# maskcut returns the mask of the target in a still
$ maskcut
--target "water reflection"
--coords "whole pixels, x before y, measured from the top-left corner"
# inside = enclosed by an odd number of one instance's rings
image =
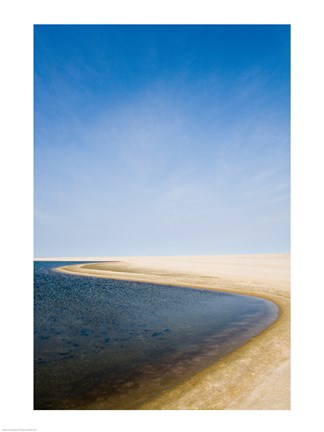
[[[47,262],[35,262],[34,312],[35,334],[35,409],[134,409],[154,395],[184,380],[194,373],[209,365],[267,327],[277,317],[278,309],[272,302],[252,297],[177,287],[66,275],[52,270],[63,263]]]

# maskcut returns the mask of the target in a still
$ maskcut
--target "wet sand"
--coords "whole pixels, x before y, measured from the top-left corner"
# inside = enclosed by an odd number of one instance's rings
[[[196,374],[184,383],[169,390],[142,406],[142,409],[210,409],[254,410],[258,409],[275,410],[290,409],[290,254],[265,254],[263,255],[244,255],[181,257],[139,257],[69,258],[70,260],[103,261],[92,264],[87,263],[61,267],[59,270],[65,273],[108,278],[195,287],[202,289],[217,290],[256,296],[271,300],[279,306],[280,314],[276,322],[257,336],[232,353],[208,368]]]

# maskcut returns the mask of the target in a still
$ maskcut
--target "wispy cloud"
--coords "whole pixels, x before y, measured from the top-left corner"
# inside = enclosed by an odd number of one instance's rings
[[[48,252],[54,255],[81,254],[80,248],[88,255],[145,253],[219,253],[231,251],[272,251],[276,246],[287,249],[289,244],[289,108],[286,98],[275,98],[273,88],[277,89],[279,95],[286,83],[281,83],[277,73],[264,66],[243,67],[238,73],[228,77],[218,71],[209,70],[193,80],[190,62],[176,75],[151,79],[129,92],[112,93],[111,83],[105,99],[100,92],[93,98],[97,87],[104,88],[104,79],[114,75],[107,64],[107,76],[103,75],[106,60],[100,58],[101,72],[86,62],[63,66],[60,73],[51,79],[51,86],[40,78],[37,90],[35,142],[35,209],[36,244],[41,250],[54,243],[56,249],[48,247]],[[157,54],[153,51],[151,62],[155,63]],[[93,99],[93,107],[82,106],[82,102],[90,104]],[[96,84],[90,87],[87,81],[91,78]]]

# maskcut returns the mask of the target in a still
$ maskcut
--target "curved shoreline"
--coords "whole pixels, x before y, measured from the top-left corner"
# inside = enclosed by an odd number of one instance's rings
[[[234,257],[224,257],[199,257],[129,258],[103,263],[86,263],[60,267],[56,271],[75,275],[153,283],[220,291],[259,297],[272,301],[279,307],[279,315],[276,321],[258,335],[216,363],[196,374],[183,383],[165,392],[143,405],[140,409],[211,409],[215,410],[232,409],[290,409],[290,349],[290,309],[289,280],[280,281],[278,289],[273,280],[250,274],[243,274],[246,267],[246,256],[236,257],[236,260],[245,258],[243,269],[233,276],[230,269],[226,269],[223,264],[232,261]],[[207,260],[211,262],[207,273],[201,271],[202,265],[206,265]],[[269,255],[263,259],[269,262]]]

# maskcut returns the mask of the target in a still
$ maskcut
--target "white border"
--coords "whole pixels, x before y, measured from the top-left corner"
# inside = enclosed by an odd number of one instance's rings
[[[0,314],[2,335],[1,354],[1,375],[0,428],[35,428],[39,431],[88,431],[105,430],[158,431],[167,429],[200,430],[204,427],[229,431],[282,431],[297,428],[316,431],[323,422],[321,418],[322,400],[320,390],[324,383],[320,353],[321,337],[316,330],[320,325],[323,295],[319,289],[322,284],[320,270],[322,266],[321,248],[323,239],[323,211],[320,206],[323,194],[322,161],[319,151],[324,142],[322,128],[323,74],[322,47],[323,35],[320,2],[312,0],[307,2],[279,1],[179,1],[127,1],[111,2],[94,0],[90,1],[4,1],[0,5],[1,31],[1,170],[2,201],[1,228],[1,254],[2,274]],[[292,411],[183,411],[179,412],[45,411],[32,411],[32,278],[33,240],[32,236],[33,212],[32,194],[33,186],[33,24],[78,23],[84,24],[133,23],[292,24],[292,184],[293,188],[292,211],[293,305],[293,400]]]

